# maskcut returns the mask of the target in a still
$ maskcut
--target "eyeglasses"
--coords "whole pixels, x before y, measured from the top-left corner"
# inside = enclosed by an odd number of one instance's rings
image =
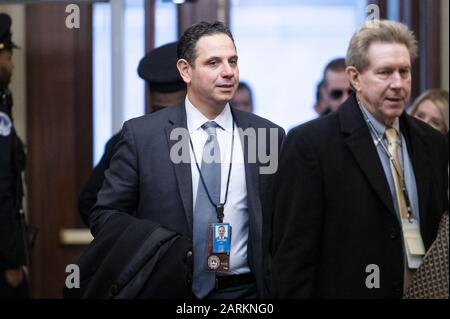
[[[336,100],[341,99],[343,95],[345,90],[337,89],[333,89],[335,90],[331,90],[331,93],[330,91],[329,95],[331,99]],[[348,96],[349,95],[353,92],[352,89],[348,89],[347,92]]]

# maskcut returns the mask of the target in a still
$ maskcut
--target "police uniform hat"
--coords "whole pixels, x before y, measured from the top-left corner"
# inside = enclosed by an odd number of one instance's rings
[[[178,59],[177,54],[177,42],[172,42],[154,49],[145,55],[141,60],[138,67],[138,74],[142,79],[146,80],[152,90],[164,93],[176,92],[185,89],[186,85],[182,79],[176,65]]]
[[[10,29],[11,27],[12,21],[9,15],[5,13],[0,13],[0,50],[6,49],[10,50],[14,48],[18,48],[18,46],[13,43],[12,40],[12,34]]]

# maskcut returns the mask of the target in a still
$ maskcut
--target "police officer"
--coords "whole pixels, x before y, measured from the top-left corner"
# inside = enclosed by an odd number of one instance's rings
[[[166,107],[178,105],[184,100],[186,93],[186,84],[182,79],[176,66],[177,60],[177,42],[172,42],[156,48],[145,55],[141,60],[137,70],[140,77],[146,81],[150,94],[150,100],[151,110],[147,109],[146,113],[154,112],[162,109]],[[94,169],[79,198],[79,212],[85,224],[89,227],[89,219],[90,211],[97,199],[97,194],[103,184],[104,178],[104,172],[108,169],[112,157],[114,153],[114,149],[120,138],[121,131],[112,137],[107,143],[105,147],[105,152],[100,161]]]
[[[23,247],[21,227],[19,217],[22,201],[22,190],[21,175],[25,167],[25,158],[24,147],[14,128],[12,118],[12,97],[8,87],[14,66],[12,61],[13,49],[18,47],[11,40],[12,35],[10,30],[11,24],[11,19],[9,15],[0,12],[0,298],[29,298],[30,294],[27,279],[24,272],[25,258]]]

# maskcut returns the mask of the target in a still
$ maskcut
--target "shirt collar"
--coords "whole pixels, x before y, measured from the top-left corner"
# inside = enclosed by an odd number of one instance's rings
[[[378,136],[383,137],[385,133],[385,131],[388,127],[383,123],[377,120],[367,109],[360,100],[359,102],[362,106],[362,110],[366,115],[372,124]],[[400,137],[399,117],[395,118],[394,122],[392,126],[397,132],[398,133]]]
[[[189,100],[186,95],[185,104],[186,113],[187,121],[187,126],[190,134],[197,130],[201,129],[201,126],[210,120],[199,111]],[[211,121],[214,121],[223,129],[227,132],[232,133],[232,129],[233,119],[229,103],[227,103],[222,112],[214,119]]]

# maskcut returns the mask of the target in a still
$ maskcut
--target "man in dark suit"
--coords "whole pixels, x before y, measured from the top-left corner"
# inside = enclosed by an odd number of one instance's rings
[[[91,232],[95,235],[108,223],[122,214],[130,214],[162,226],[192,239],[192,251],[187,254],[186,259],[193,258],[192,293],[197,298],[251,298],[264,296],[266,288],[264,262],[268,249],[263,243],[267,242],[268,216],[271,207],[270,194],[273,174],[277,165],[278,150],[284,137],[283,129],[264,119],[252,114],[231,109],[228,103],[234,95],[239,79],[236,48],[230,31],[220,22],[212,23],[201,22],[187,29],[179,41],[177,66],[183,79],[187,85],[187,97],[181,105],[129,121],[124,124],[123,132],[110,166],[105,173],[105,181],[90,217]],[[217,265],[218,256],[211,255],[207,244],[211,239],[211,225],[224,224],[233,228],[228,263],[229,271],[207,271],[207,263],[212,256],[211,265]],[[271,154],[269,162],[258,153]]]
[[[274,184],[275,194],[272,245],[273,258],[271,282],[274,296],[284,298],[400,298],[411,276],[420,264],[423,255],[435,238],[441,214],[447,209],[448,202],[443,200],[447,187],[446,171],[448,152],[444,137],[434,130],[406,114],[405,109],[411,90],[411,64],[416,55],[417,47],[413,34],[402,24],[389,21],[365,22],[352,38],[347,53],[347,73],[355,91],[335,114],[298,126],[288,135],[280,160],[280,168]]]
[[[186,93],[186,86],[179,73],[176,67],[177,55],[177,42],[172,42],[159,47],[152,50],[143,57],[140,62],[137,70],[140,77],[146,81],[149,92],[151,110],[146,108],[146,113],[152,113],[161,110],[166,107],[177,105],[184,100]],[[118,132],[110,138],[105,147],[105,151],[99,162],[94,168],[90,177],[79,196],[78,208],[84,223],[89,226],[88,224],[90,212],[97,199],[97,194],[101,188],[104,180],[104,172],[108,169],[117,144],[120,138],[121,132]]]

